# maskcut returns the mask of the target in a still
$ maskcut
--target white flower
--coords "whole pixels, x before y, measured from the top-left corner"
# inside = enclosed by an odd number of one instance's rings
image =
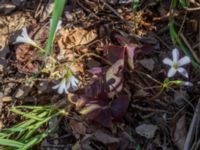
[[[69,91],[67,91],[71,88],[75,89],[76,88],[77,88],[79,82],[77,78],[76,79],[73,75],[69,76],[71,77],[65,78],[58,84],[52,87],[54,89],[58,89],[58,93],[61,94],[64,92],[67,94]]]
[[[22,31],[21,35],[17,37],[16,42],[17,43],[26,43],[34,46],[38,46],[37,45],[29,36],[27,32],[27,29],[24,27],[22,30]]]
[[[170,66],[171,67],[168,72],[167,76],[169,77],[173,77],[176,73],[177,71],[182,75],[187,78],[189,77],[188,74],[188,73],[185,68],[181,67],[191,62],[190,58],[187,56],[185,56],[180,59],[179,58],[179,53],[178,49],[174,48],[176,49],[173,49],[172,54],[172,60],[168,58],[165,58],[163,61],[163,63]]]

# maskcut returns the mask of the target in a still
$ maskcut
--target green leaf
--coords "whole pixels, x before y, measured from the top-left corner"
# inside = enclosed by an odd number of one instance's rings
[[[52,17],[52,21],[50,31],[49,37],[47,43],[45,50],[45,57],[49,55],[52,45],[52,44],[54,40],[56,30],[58,21],[59,21],[59,19],[62,14],[65,4],[66,0],[55,0],[55,3]]]
[[[138,8],[139,2],[139,0],[133,0],[133,9],[134,13],[136,13]]]
[[[139,144],[136,146],[136,150],[141,150],[141,146]]]
[[[0,137],[0,145],[9,146],[11,147],[22,148],[25,144],[22,143],[14,140],[5,139],[1,139]]]
[[[172,0],[171,3],[171,8],[175,9],[178,3],[178,0]]]
[[[13,107],[12,109],[11,107],[11,111],[17,114],[19,114],[27,118],[33,119],[38,121],[42,121],[43,119],[33,115],[29,113],[24,112],[20,112],[22,111],[16,109],[16,108]]]
[[[186,0],[179,0],[180,3],[182,7],[186,8],[187,6],[188,8],[188,1]]]

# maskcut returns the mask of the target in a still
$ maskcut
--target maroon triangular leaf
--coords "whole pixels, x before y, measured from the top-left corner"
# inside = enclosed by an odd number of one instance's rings
[[[128,42],[129,40],[121,35],[120,34],[120,33],[114,31],[114,32],[111,33],[111,37],[110,37],[112,42],[120,45],[123,46],[128,43],[130,42]]]
[[[120,59],[124,59],[125,49],[123,46],[117,46],[111,45],[113,46],[106,46],[104,47],[104,51],[106,51],[107,55],[108,56],[106,56],[109,61],[113,63],[114,63],[118,60]]]
[[[102,126],[110,128],[112,126],[112,122],[113,118],[112,116],[111,109],[108,107],[101,109],[98,114],[94,119],[94,121],[102,125]]]
[[[141,50],[142,53],[147,54],[151,54],[152,53],[154,49],[152,45],[150,44],[145,44],[138,50]]]
[[[117,98],[118,99],[113,100],[112,105],[111,103],[111,108],[112,116],[117,120],[121,119],[123,117],[127,110],[129,104],[129,100],[127,95],[122,95]]]

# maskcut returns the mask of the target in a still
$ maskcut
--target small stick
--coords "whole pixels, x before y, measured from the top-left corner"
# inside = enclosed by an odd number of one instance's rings
[[[140,106],[135,104],[131,104],[131,107],[134,108],[138,109],[145,112],[154,112],[167,113],[167,111],[159,109],[155,109],[151,108],[143,107]]]
[[[180,32],[180,36],[190,51],[194,57],[197,62],[200,63],[200,61],[196,54],[187,40],[184,35]]]
[[[186,10],[191,12],[192,11],[200,11],[200,7],[195,7],[197,8],[185,8]]]

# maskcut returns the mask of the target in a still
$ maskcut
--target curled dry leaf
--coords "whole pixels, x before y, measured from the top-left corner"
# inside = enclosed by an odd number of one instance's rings
[[[61,30],[61,37],[58,41],[58,46],[59,44],[60,49],[69,49],[79,45],[83,45],[87,44],[91,42],[95,39],[96,39],[97,35],[96,30],[92,30],[88,31],[82,28],[76,28],[72,30],[67,29],[65,30]]]
[[[25,44],[22,44],[18,46],[16,50],[16,64],[15,64],[19,72],[28,73],[30,73],[37,72],[39,68],[38,67],[37,61],[38,62],[42,61],[41,60],[37,52],[37,49]]]

